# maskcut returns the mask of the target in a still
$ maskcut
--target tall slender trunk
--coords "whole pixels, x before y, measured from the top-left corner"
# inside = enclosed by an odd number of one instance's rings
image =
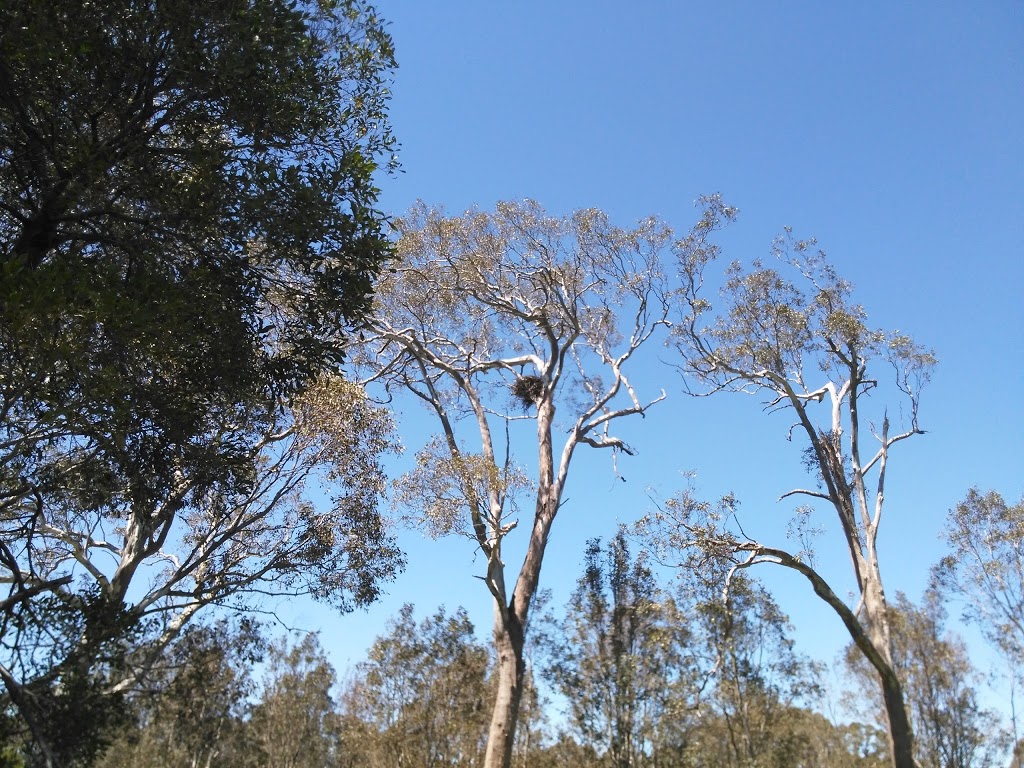
[[[914,739],[907,704],[900,680],[893,665],[891,638],[889,624],[889,612],[876,559],[871,558],[865,571],[864,608],[867,621],[867,633],[871,643],[878,651],[877,657],[867,657],[875,668],[879,678],[886,717],[890,754],[894,768],[918,768],[914,756]]]
[[[511,766],[515,734],[525,679],[524,636],[514,612],[496,602],[494,634],[497,659],[495,700],[489,730],[484,762],[484,768],[507,768]]]
[[[913,735],[902,688],[895,674],[881,676],[881,685],[887,718],[889,742],[894,768],[919,768],[914,758]]]
[[[538,402],[538,485],[534,518],[526,553],[512,592],[507,604],[498,596],[505,594],[503,589],[495,594],[494,638],[497,655],[497,687],[483,768],[511,768],[515,735],[526,672],[524,653],[526,627],[530,606],[537,589],[549,532],[560,503],[562,480],[556,480],[552,443],[551,428],[555,409],[550,399]],[[567,465],[575,443],[569,442],[563,454],[563,462]]]
[[[753,550],[757,556],[768,556],[781,565],[801,573],[810,581],[815,593],[833,609],[844,623],[854,643],[877,673],[883,696],[891,758],[894,768],[918,768],[914,758],[913,734],[908,710],[902,687],[893,664],[888,612],[880,575],[875,561],[857,560],[855,551],[855,565],[862,586],[863,604],[863,615],[854,612],[832,589],[814,568],[786,551],[757,545]]]

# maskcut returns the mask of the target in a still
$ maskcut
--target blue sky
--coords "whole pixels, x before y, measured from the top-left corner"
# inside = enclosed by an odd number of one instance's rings
[[[695,218],[694,200],[715,191],[740,209],[740,219],[722,237],[726,260],[767,257],[771,239],[786,226],[818,239],[867,309],[871,326],[901,329],[936,350],[940,363],[922,401],[921,425],[929,433],[894,448],[881,543],[887,590],[919,597],[931,566],[943,553],[938,537],[945,513],[974,484],[1016,500],[1024,493],[1024,363],[1024,312],[1020,296],[1024,273],[1024,4],[1005,0],[975,3],[657,2],[379,0],[378,11],[390,22],[400,64],[391,112],[404,171],[380,180],[384,209],[399,214],[418,198],[457,213],[474,204],[486,209],[501,199],[535,198],[555,214],[597,206],[622,226],[653,213],[685,231]],[[579,452],[542,573],[542,584],[563,599],[579,574],[585,539],[605,535],[649,510],[648,489],[667,497],[683,486],[682,471],[695,470],[699,492],[710,497],[733,491],[764,538],[783,542],[790,507],[773,501],[803,480],[798,447],[784,440],[788,421],[763,414],[757,401],[737,395],[697,401],[687,398],[663,366],[636,382],[651,395],[664,385],[671,395],[654,418],[628,426],[639,455],[619,462],[626,484],[615,480],[607,454]],[[490,599],[476,576],[483,566],[467,540],[429,541],[416,532],[401,534],[410,564],[382,602],[365,613],[339,617],[302,604],[282,609],[288,621],[323,632],[322,640],[340,669],[357,660],[403,601],[413,601],[421,616],[441,604],[466,606],[484,639],[490,631]],[[829,661],[847,640],[841,624],[796,577],[773,573],[767,580],[793,621],[799,648]],[[414,403],[399,411],[408,457],[425,441],[429,424]],[[852,588],[843,550],[822,545],[839,592]]]

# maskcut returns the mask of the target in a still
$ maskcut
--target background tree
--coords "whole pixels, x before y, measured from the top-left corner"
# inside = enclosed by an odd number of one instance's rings
[[[1024,498],[1012,506],[996,491],[984,492],[972,488],[964,499],[950,512],[946,533],[950,554],[943,558],[932,572],[936,586],[943,595],[963,599],[964,616],[979,628],[984,636],[1006,660],[1011,686],[1010,704],[1015,738],[1020,738],[1016,714],[1016,688],[1024,683]]]
[[[629,452],[625,443],[611,432],[613,421],[644,412],[661,397],[642,400],[625,372],[634,355],[667,321],[666,286],[658,255],[672,235],[664,225],[650,218],[631,231],[614,227],[600,211],[585,210],[563,218],[549,217],[538,204],[499,202],[493,214],[472,210],[456,218],[420,205],[399,223],[398,263],[379,283],[375,313],[363,353],[368,375],[391,391],[404,389],[423,402],[436,417],[442,434],[423,451],[401,487],[401,500],[434,534],[466,533],[485,556],[484,582],[494,599],[495,695],[485,765],[490,768],[510,765],[525,671],[523,651],[529,615],[552,525],[559,510],[573,455],[579,445]],[[537,460],[527,545],[520,568],[507,571],[502,553],[504,540],[518,524],[515,494],[529,484],[511,452],[510,422],[526,418],[535,422]],[[560,447],[553,442],[556,423],[566,436]]]
[[[572,737],[561,733],[553,743],[539,747],[533,751],[530,764],[531,768],[589,768],[600,764],[600,759],[593,747],[580,745]]]
[[[248,701],[256,692],[256,684],[251,675],[253,665],[262,659],[267,647],[261,627],[247,618],[234,622],[221,620],[211,625],[190,626],[166,651],[159,664],[149,675],[145,687],[135,692],[131,700],[134,719],[122,729],[96,765],[100,768],[156,768],[160,766],[187,766],[191,768],[224,768],[246,764],[252,754],[245,730]]]
[[[818,667],[794,652],[789,621],[763,587],[742,574],[734,574],[723,602],[723,583],[730,570],[712,561],[704,569],[685,573],[674,598],[659,586],[643,555],[633,560],[622,529],[605,547],[596,539],[588,543],[584,571],[559,620],[548,615],[535,631],[546,651],[542,678],[564,701],[568,732],[535,753],[541,762],[557,748],[570,761],[589,751],[588,765],[668,768],[702,766],[756,768],[806,766],[810,768],[879,767],[887,757],[870,730],[834,725],[810,708],[819,698]]]
[[[875,669],[883,693],[894,766],[913,768],[913,736],[902,685],[892,659],[889,619],[877,546],[883,511],[889,452],[895,445],[921,433],[918,423],[919,395],[936,359],[903,334],[879,332],[868,327],[864,309],[852,301],[850,284],[838,276],[812,241],[794,240],[788,232],[772,249],[794,277],[755,261],[749,270],[733,263],[722,288],[723,306],[717,313],[702,291],[706,267],[719,253],[709,239],[712,232],[736,213],[714,198],[707,201],[702,230],[677,248],[683,281],[674,338],[691,391],[706,394],[730,389],[764,396],[768,409],[790,412],[797,423],[790,429],[805,438],[804,462],[817,481],[817,488],[795,488],[781,497],[799,496],[828,505],[834,512],[851,561],[858,603],[851,609],[815,567],[808,554],[765,545],[723,525],[734,520],[731,502],[716,510],[686,495],[659,515],[671,547],[686,549],[695,544],[733,560],[738,569],[769,561],[797,571],[809,581],[816,594],[839,615],[855,644]],[[878,366],[894,371],[894,394],[902,400],[905,423],[894,433],[886,409],[872,422],[866,411],[868,393],[886,392]],[[807,520],[813,515],[813,506],[802,508]],[[825,416],[817,419],[819,405]]]
[[[374,640],[366,661],[357,665],[342,694],[342,765],[381,767],[404,766],[430,768],[479,766],[482,761],[488,718],[487,703],[492,696],[487,678],[489,657],[486,648],[476,640],[473,626],[462,608],[449,615],[442,609],[416,623],[412,604],[406,604],[389,626],[388,632]]]
[[[798,765],[807,758],[819,756],[803,732],[805,718],[799,705],[814,701],[820,692],[815,682],[818,671],[812,663],[795,653],[788,620],[768,593],[756,582],[737,574],[729,586],[726,602],[722,600],[720,589],[704,594],[695,607],[705,659],[711,662],[708,688],[700,701],[701,721],[698,750],[706,761],[714,754],[717,765],[740,768],[781,765]]]
[[[725,720],[711,712],[693,733],[689,747],[682,761],[656,764],[692,768],[715,768],[719,766],[740,766],[780,768],[882,768],[890,763],[883,731],[867,730],[860,724],[836,725],[820,713],[803,707],[780,708],[773,730],[766,733],[762,743],[763,751],[753,755],[738,752],[731,741],[730,726]]]
[[[390,253],[371,175],[393,146],[386,117],[387,78],[394,65],[391,42],[375,12],[361,0],[288,4],[274,0],[238,0],[96,3],[13,0],[0,9],[0,470],[0,581],[10,590],[0,604],[4,649],[0,679],[45,754],[46,695],[75,680],[106,685],[102,649],[153,606],[125,612],[127,587],[144,562],[163,559],[179,576],[157,600],[184,602],[187,592],[225,596],[213,574],[239,584],[236,556],[263,524],[239,527],[230,517],[246,497],[270,498],[260,465],[283,450],[276,436],[291,429],[296,397],[339,367],[348,331],[365,316],[373,279]],[[300,512],[289,512],[321,533],[317,546],[335,538],[318,576],[346,559],[347,521]],[[83,642],[47,663],[39,646],[49,626],[79,627]],[[162,549],[174,539],[207,557],[176,561]],[[310,537],[289,539],[292,562],[309,565]],[[276,571],[283,559],[253,567],[241,581]],[[173,633],[190,614],[185,608],[164,626]],[[374,579],[387,568],[368,553]],[[193,533],[197,517],[209,522]]]
[[[658,588],[643,556],[633,559],[630,552],[623,528],[604,548],[598,538],[588,541],[584,571],[566,605],[562,619],[546,618],[544,676],[566,702],[568,720],[579,743],[590,747],[602,758],[600,764],[620,768],[648,765],[654,755],[667,753],[693,719],[697,683],[688,621],[671,597]]]
[[[1021,768],[1024,764],[1024,741],[1018,740],[1014,746],[1009,767],[1010,768]]]
[[[335,706],[331,694],[336,678],[334,669],[326,657],[316,635],[310,633],[290,647],[282,640],[271,645],[267,658],[267,669],[259,700],[253,705],[247,727],[248,742],[251,750],[258,754],[257,764],[271,768],[303,768],[307,766],[326,765],[335,757],[338,745],[338,727]]]

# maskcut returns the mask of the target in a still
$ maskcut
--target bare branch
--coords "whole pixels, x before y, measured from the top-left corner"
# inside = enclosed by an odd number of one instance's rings
[[[781,501],[789,496],[798,495],[804,495],[820,499],[831,502],[832,498],[828,494],[817,491],[813,491],[805,489],[795,489],[782,494],[776,501]]]

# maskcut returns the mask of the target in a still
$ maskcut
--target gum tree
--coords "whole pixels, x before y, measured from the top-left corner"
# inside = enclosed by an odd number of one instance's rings
[[[560,510],[574,452],[581,446],[632,453],[612,429],[621,418],[643,414],[664,395],[645,400],[630,381],[626,371],[637,352],[666,324],[669,305],[658,253],[670,242],[670,230],[652,218],[631,229],[616,228],[597,210],[583,210],[563,218],[550,217],[537,203],[529,201],[499,203],[493,213],[471,210],[456,218],[420,204],[397,224],[401,234],[396,265],[378,286],[376,313],[367,334],[363,360],[370,378],[396,395],[400,389],[425,405],[435,418],[440,434],[417,456],[417,465],[400,483],[400,500],[434,535],[466,534],[484,556],[482,579],[494,600],[495,698],[484,765],[509,766],[526,671],[523,652],[531,604],[536,593],[551,528]],[[529,476],[517,463],[512,450],[512,427],[526,419],[535,425],[536,470]],[[520,524],[518,502],[529,489],[533,501],[523,513],[527,522],[525,553],[519,566],[508,566],[503,555],[504,542]]]
[[[268,642],[260,625],[247,617],[236,621],[222,619],[210,625],[191,624],[162,655],[159,667],[148,676],[145,688],[135,693],[129,703],[132,716],[96,763],[97,768],[150,768],[170,764],[221,768],[242,763],[247,744],[244,726],[247,703],[256,691],[256,684],[252,677],[252,665],[265,654]]]
[[[1006,661],[1011,683],[1010,701],[1015,737],[1019,734],[1016,710],[1016,692],[1024,682],[1024,497],[1012,505],[1000,493],[972,488],[949,514],[945,534],[950,553],[933,569],[933,581],[942,594],[964,600],[964,617],[975,624]]]
[[[772,247],[780,269],[755,261],[748,269],[734,263],[726,272],[720,307],[714,307],[703,289],[705,270],[718,253],[706,235],[733,216],[733,211],[711,202],[704,233],[679,248],[682,287],[673,338],[690,392],[704,396],[728,390],[762,396],[767,410],[788,413],[794,421],[786,439],[803,441],[803,463],[817,483],[813,486],[790,489],[779,499],[802,498],[811,503],[799,509],[795,529],[803,535],[811,533],[822,508],[832,510],[850,560],[858,601],[850,607],[816,568],[810,549],[792,550],[750,539],[736,523],[732,498],[715,508],[686,494],[666,505],[656,517],[668,527],[665,540],[674,548],[696,548],[731,559],[737,569],[770,562],[793,570],[805,577],[816,594],[834,610],[876,673],[884,701],[894,764],[898,768],[914,767],[912,729],[902,684],[893,661],[890,621],[877,545],[883,517],[888,464],[893,447],[922,433],[918,423],[919,396],[936,359],[903,333],[872,330],[862,307],[852,300],[852,286],[835,272],[813,241],[796,241],[789,232]],[[887,395],[900,401],[901,425],[891,423],[889,409],[877,405]]]
[[[118,494],[142,509],[158,504],[183,472],[211,486],[231,476],[234,461],[262,438],[279,405],[305,390],[323,374],[338,371],[348,332],[368,309],[373,279],[390,253],[371,175],[392,142],[387,123],[385,78],[394,64],[390,40],[372,9],[359,1],[289,4],[266,1],[92,3],[15,0],[0,9],[0,462],[0,505],[29,505],[61,482],[66,463],[88,473],[96,498]],[[25,599],[48,584],[27,581]]]
[[[338,739],[335,703],[330,694],[336,682],[336,674],[322,647],[316,634],[307,634],[292,645],[283,638],[271,645],[266,661],[266,672],[259,701],[252,706],[246,727],[248,744],[255,748],[257,764],[278,766],[285,768],[328,764],[337,750]]]
[[[697,588],[704,596],[694,607],[703,654],[708,661],[710,684],[701,699],[703,734],[697,733],[698,750],[706,760],[714,754],[713,763],[725,766],[753,765],[769,756],[778,764],[789,764],[785,754],[799,743],[800,702],[813,698],[819,693],[815,680],[819,672],[812,663],[795,652],[788,619],[765,589],[747,577],[738,574],[733,577],[726,604],[721,601],[719,589]]]
[[[985,709],[980,703],[976,688],[982,677],[972,663],[963,640],[945,627],[946,612],[937,593],[929,589],[918,606],[900,592],[890,606],[890,618],[894,663],[899,671],[915,727],[915,743],[920,765],[924,768],[986,768],[1003,764],[1009,734],[1003,730],[997,712]],[[862,655],[851,647],[847,654],[848,669],[868,692],[867,700],[874,712],[882,712],[876,688],[872,693],[872,671]]]
[[[376,638],[365,659],[355,667],[341,698],[343,715],[342,756],[346,765],[376,767],[419,764],[428,768],[478,764],[483,752],[488,720],[486,706],[490,694],[487,676],[489,657],[486,646],[477,641],[472,624],[462,607],[449,614],[443,608],[417,622],[412,604],[405,604],[389,623],[387,633]]]

